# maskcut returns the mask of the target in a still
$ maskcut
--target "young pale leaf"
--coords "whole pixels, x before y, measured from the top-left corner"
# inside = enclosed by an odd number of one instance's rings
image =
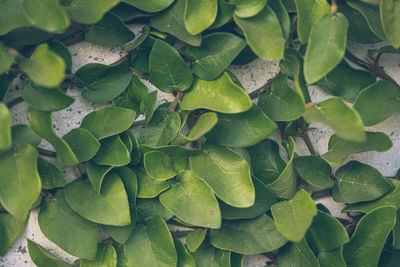
[[[253,105],[251,109],[245,112],[237,114],[220,114],[218,117],[218,122],[210,132],[206,136],[207,140],[212,143],[219,145],[231,146],[246,147],[254,145],[265,139],[277,129],[276,124],[264,114],[262,110],[257,106]]]
[[[36,243],[28,239],[27,238],[28,248],[29,254],[31,259],[37,266],[50,267],[50,266],[55,267],[71,267],[71,265],[65,262],[51,254],[45,249]]]
[[[294,165],[298,173],[305,181],[314,186],[321,188],[330,188],[334,186],[334,180],[331,179],[332,169],[328,163],[324,160],[317,156],[312,155],[308,156],[296,157],[294,160]]]
[[[4,1],[0,2],[0,35],[4,35],[10,31],[17,28],[30,26],[30,24],[27,20],[23,11],[23,0],[15,0],[11,1]]]
[[[71,3],[63,8],[68,12],[69,17],[74,21],[78,23],[85,24],[93,24],[99,22],[106,12],[108,11],[120,2],[120,0],[73,0]]]
[[[102,139],[114,135],[118,134],[128,129],[132,124],[135,118],[136,113],[132,110],[118,107],[108,107],[90,113],[83,119],[80,127],[88,130],[98,139]],[[118,118],[118,120],[115,119]]]
[[[4,103],[0,102],[0,126],[1,124],[0,133],[0,151],[4,150],[8,150],[11,146],[12,145],[11,128],[12,117],[10,112],[7,107]]]
[[[85,219],[74,212],[68,205],[65,200],[63,190],[59,190],[55,197],[47,197],[42,203],[38,218],[40,229],[46,237],[48,239],[56,244],[65,251],[77,257],[94,260],[96,256],[98,234],[97,225]]]
[[[16,52],[12,52],[8,50],[4,49],[5,48],[2,42],[0,42],[0,74],[2,74],[8,70],[11,66],[13,63],[16,56]]]
[[[88,26],[85,31],[85,40],[96,45],[108,47],[118,46],[126,43],[135,38],[135,34],[129,30],[127,26],[123,23],[121,19],[112,13],[106,13],[102,20],[95,24]]]
[[[319,19],[312,28],[309,39],[304,64],[304,73],[306,81],[310,84],[316,83],[332,70],[341,62],[346,50],[347,29],[349,24],[347,19],[342,13],[337,13],[335,14],[326,14]]]
[[[328,145],[328,152],[323,155],[322,154],[322,158],[331,163],[335,164],[339,164],[343,163],[353,154],[361,153],[369,151],[376,151],[383,152],[389,150],[392,146],[392,142],[390,138],[385,134],[381,132],[366,132],[366,141],[362,142],[363,143],[349,141],[339,138],[336,134],[331,136]]]
[[[297,243],[292,243],[280,250],[277,258],[277,262],[279,266],[295,266],[320,267],[318,261],[313,252],[308,245],[305,239],[303,239]]]
[[[241,38],[233,34],[225,32],[217,32],[204,36],[201,46],[199,47],[188,46],[185,51],[187,57],[193,60],[192,69],[193,73],[201,79],[210,80],[216,79],[232,62],[243,49],[246,45],[246,42]]]
[[[195,124],[189,131],[186,136],[181,134],[174,140],[174,143],[186,143],[186,141],[196,141],[210,131],[216,125],[218,121],[218,117],[216,113],[214,112],[207,112],[203,114],[197,119],[197,120]]]
[[[198,267],[203,267],[216,266],[227,267],[231,266],[230,258],[231,256],[231,252],[226,250],[222,250],[214,247],[215,246],[210,245],[209,242],[203,242],[203,243],[200,248],[196,250],[196,252],[192,254],[193,258],[195,259],[196,265]]]
[[[317,215],[317,209],[313,201],[308,193],[304,190],[300,190],[291,200],[287,201],[283,201],[272,205],[271,210],[274,221],[278,231],[287,239],[293,242],[300,242],[304,237],[313,220],[313,217]]]
[[[332,197],[337,202],[355,203],[365,201],[369,201],[377,199],[385,194],[393,188],[392,184],[385,179],[380,172],[371,166],[355,161],[350,161],[336,171],[335,175],[337,179],[337,183],[332,190]]]
[[[255,16],[250,18],[241,18],[234,14],[234,20],[243,32],[245,36],[247,43],[256,55],[265,60],[271,61],[283,58],[285,41],[279,22],[278,18],[274,11],[267,5],[262,11]]]
[[[100,165],[119,166],[123,166],[129,164],[130,160],[130,154],[128,150],[118,135],[115,135],[101,140],[100,144],[100,148],[96,155],[92,158],[94,162]]]
[[[164,10],[174,2],[174,0],[148,0],[144,1],[138,0],[124,0],[122,1],[133,6],[141,10],[148,12],[158,12]]]
[[[201,1],[193,0],[186,0],[185,10],[184,15],[184,20],[185,26],[188,32],[193,35],[200,34],[204,30],[211,26],[215,20],[217,15],[218,5],[218,0],[205,0]]]
[[[265,6],[267,2],[267,0],[230,0],[229,2],[234,5],[235,5],[235,15],[242,18],[247,18],[252,17],[256,15],[262,11]]]
[[[164,92],[171,93],[175,91],[184,91],[188,89],[191,85],[193,80],[193,76],[187,64],[182,58],[176,49],[161,39],[157,39],[154,43],[150,56],[149,66],[150,78],[151,80],[157,88]]]
[[[193,171],[189,170],[186,170],[179,173],[176,179],[170,182],[170,189],[162,193],[159,198],[161,203],[176,216],[187,223],[198,226],[210,228],[219,228],[221,225],[221,215],[217,200],[209,186],[205,182],[195,175]]]
[[[258,254],[272,251],[283,246],[287,241],[277,230],[272,219],[265,214],[255,219],[249,220],[228,221],[221,228],[216,230],[212,229],[210,232],[210,238],[211,244],[218,248],[229,250],[236,253],[243,254]]]
[[[35,85],[28,79],[26,79],[23,84],[21,93],[23,98],[25,102],[29,103],[32,107],[38,110],[45,111],[56,111],[64,109],[71,105],[75,99],[67,95],[61,90],[58,88],[52,88],[52,89],[40,87]]]
[[[59,32],[65,30],[69,27],[70,23],[67,13],[63,10],[58,0],[23,0],[22,8],[25,15],[26,20],[34,27],[39,28],[48,32]]]
[[[380,255],[386,240],[390,232],[394,228],[396,217],[396,208],[388,206],[375,209],[367,214],[359,221],[351,239],[350,242],[344,245],[343,256],[349,266],[364,266],[369,267],[378,266],[379,257]],[[372,231],[374,235],[371,235]]]
[[[176,176],[178,172],[174,168],[172,159],[168,155],[161,151],[151,151],[144,153],[143,162],[146,171],[149,176],[154,179],[161,181],[170,179]]]
[[[325,125],[335,131],[337,136],[343,139],[350,141],[361,143],[366,141],[366,135],[361,117],[355,109],[346,104],[342,98],[331,98],[319,103],[315,106],[307,109],[307,110],[304,114],[304,118],[311,123],[320,123]]]
[[[358,95],[354,104],[354,108],[358,111],[363,121],[365,126],[369,126],[374,125],[385,120],[390,117],[396,114],[400,113],[400,92],[398,87],[392,83],[384,80],[381,80],[376,83],[368,87],[361,91],[359,95]]]
[[[347,265],[342,255],[343,247],[340,247],[336,249],[331,251],[324,251],[319,253],[318,256],[318,261],[320,265],[320,267],[347,267]]]
[[[380,17],[383,30],[386,38],[392,45],[396,49],[400,47],[400,18],[398,15],[400,11],[400,3],[395,0],[382,0],[380,3]]]
[[[21,221],[16,218],[10,214],[5,212],[1,212],[0,215],[0,241],[1,239],[0,246],[0,256],[4,257],[6,253],[10,246],[21,234],[25,228],[27,221],[28,217],[27,219]]]
[[[89,160],[94,157],[100,148],[100,144],[94,136],[87,130],[83,128],[76,128],[67,133],[63,138],[68,144],[80,162],[84,162]]]
[[[34,52],[30,58],[23,61],[19,64],[20,69],[28,75],[32,81],[41,86],[52,88],[57,86],[63,81],[66,69],[66,66],[62,58],[58,54],[48,49],[48,44],[41,44],[36,48]]]
[[[344,227],[339,220],[325,212],[319,211],[318,212],[317,216],[315,216],[311,225],[307,233],[307,239],[313,249],[319,252],[326,251],[330,251],[340,247],[349,241],[349,236]]]
[[[231,206],[244,208],[252,206],[255,200],[255,190],[250,175],[250,169],[245,159],[235,152],[226,147],[211,145],[213,144],[205,144],[202,154],[195,156],[190,159],[190,165],[193,171],[209,185],[220,199]]]
[[[102,187],[101,193],[100,194],[95,191],[89,182],[82,179],[78,179],[73,182],[68,184],[65,188],[65,199],[70,207],[77,213],[83,217],[93,222],[101,224],[119,226],[129,225],[131,223],[128,200],[124,185],[118,175],[114,173],[110,173],[104,181]]]
[[[29,144],[35,147],[36,147],[41,143],[42,139],[39,135],[37,135],[35,131],[31,127],[27,125],[18,124],[11,127],[12,141],[12,145],[15,146],[21,146],[25,144]]]
[[[137,197],[140,198],[153,198],[157,196],[162,192],[168,189],[170,184],[166,181],[159,181],[152,178],[148,176],[145,170],[141,169],[137,169],[135,173],[136,173],[138,181],[138,192]]]
[[[208,229],[196,229],[187,234],[186,239],[186,245],[189,251],[193,253],[194,252],[199,248],[205,239],[206,238],[207,230]]]
[[[45,189],[51,189],[59,187],[63,187],[66,183],[66,179],[62,171],[54,165],[46,160],[40,157],[39,157],[37,162],[38,168],[38,172],[41,180],[42,188]]]
[[[167,221],[174,217],[174,214],[168,210],[160,203],[158,199],[154,198],[142,199],[144,198],[138,198],[137,200],[137,204],[136,204],[138,216],[138,221],[142,221],[148,217],[152,216],[157,215],[161,216],[165,221]]]
[[[159,216],[154,216],[146,219],[144,224],[138,224],[135,228],[124,248],[127,259],[130,264],[146,267],[160,266],[161,267],[173,267],[177,266],[177,255],[171,234],[164,220]]]
[[[182,243],[181,241],[174,239],[174,243],[177,253],[178,258],[178,262],[177,267],[196,267],[196,264],[194,259],[192,255],[188,253],[187,249],[185,247]]]
[[[291,88],[288,84],[288,77],[284,75],[280,75],[271,82],[269,90],[265,93],[261,95],[258,101],[258,105],[261,107],[265,114],[275,121],[289,121],[294,120],[300,117],[305,111],[305,107],[304,100],[301,94],[297,91]]]
[[[168,33],[176,37],[180,40],[190,45],[195,46],[200,46],[202,40],[201,35],[191,35],[187,30],[185,26],[184,20],[185,0],[175,0],[171,7],[167,10],[156,16],[150,19],[150,25],[159,31]]]
[[[249,110],[253,104],[243,88],[234,83],[227,72],[226,72],[213,81],[208,81],[199,79],[195,79],[190,90],[186,93],[184,95],[181,101],[180,105],[183,110],[193,110],[203,108],[223,113],[240,113]]]
[[[298,18],[297,29],[300,41],[304,44],[308,42],[309,40],[310,33],[313,27],[321,17],[325,15],[330,13],[330,7],[329,3],[325,0],[316,0],[318,1],[310,0],[295,0],[297,14]]]
[[[86,100],[96,103],[100,103],[110,101],[119,95],[127,88],[131,81],[132,77],[132,73],[129,68],[129,64],[127,60],[123,60],[120,64],[110,66],[96,63],[89,63],[80,68],[75,74],[75,79],[78,85],[83,88],[82,95]]]
[[[117,267],[117,254],[112,244],[98,244],[97,253],[95,260],[90,260],[82,259],[79,267]]]

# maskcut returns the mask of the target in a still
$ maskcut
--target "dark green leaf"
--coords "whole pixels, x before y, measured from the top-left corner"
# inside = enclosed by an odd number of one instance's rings
[[[191,252],[195,252],[201,245],[205,239],[206,238],[207,230],[208,229],[196,229],[187,234],[186,239],[186,245],[189,251]]]
[[[330,188],[334,186],[334,181],[331,177],[332,169],[329,164],[320,157],[311,155],[312,156],[306,156],[298,157],[294,159],[294,165],[299,175],[308,183],[314,186],[321,188]]]
[[[1,239],[0,246],[0,256],[4,256],[9,248],[9,247],[21,234],[25,228],[27,221],[28,218],[24,219],[26,220],[21,221],[14,217],[10,214],[5,212],[1,212],[0,215],[0,241]]]
[[[154,93],[148,94],[148,90],[147,86],[143,84],[139,77],[137,75],[133,75],[130,83],[126,90],[117,97],[113,99],[113,103],[117,106],[134,110],[137,114],[141,113],[140,106],[141,102],[142,102],[147,98]],[[152,103],[150,100],[145,100],[150,102],[146,107]],[[157,97],[157,91],[155,91],[155,94]],[[145,112],[142,113],[147,114]],[[156,101],[156,96],[155,99]],[[155,100],[154,103],[155,105]]]
[[[317,259],[310,248],[304,239],[297,243],[292,243],[280,250],[277,259],[278,266],[297,267],[305,266],[310,267],[318,267],[320,266]]]
[[[143,10],[147,12],[157,12],[161,11],[165,9],[169,6],[175,1],[173,0],[148,0],[144,1],[138,0],[123,0],[123,2],[127,3],[139,9]]]
[[[232,18],[235,6],[233,5],[232,5],[224,0],[218,0],[218,9],[217,16],[213,24],[211,25],[210,29],[215,29],[220,27],[229,22]]]
[[[97,152],[99,151],[100,145],[99,141],[87,130],[83,128],[76,128],[67,133],[63,138],[68,144],[80,162],[84,162],[89,160],[96,155]]]
[[[92,24],[96,23],[101,20],[101,19],[105,13],[116,5],[121,1],[119,0],[73,0],[71,4],[63,8],[68,12],[69,16],[72,20],[82,24]]]
[[[130,160],[130,154],[128,150],[122,141],[120,137],[116,135],[117,136],[112,136],[101,140],[100,144],[100,148],[96,155],[93,157],[93,161],[99,165],[122,166],[129,164]]]
[[[211,266],[226,267],[230,267],[230,260],[231,252],[229,251],[219,249],[214,247],[207,242],[204,242],[199,249],[197,249],[195,253],[191,254],[195,260],[197,267],[207,267]]]
[[[110,166],[98,165],[92,161],[88,161],[86,165],[86,170],[88,177],[89,180],[96,192],[97,191],[100,195],[101,189],[101,188],[105,175],[114,167]]]
[[[42,247],[36,243],[28,239],[27,238],[28,248],[29,254],[31,259],[37,266],[46,267],[71,267],[71,265],[57,258]]]
[[[204,135],[210,131],[211,131],[213,127],[217,124],[218,120],[218,115],[214,112],[208,112],[201,114],[194,125],[193,125],[189,131],[186,136],[181,134],[175,138],[174,142],[172,143],[181,144],[185,144],[186,142],[195,141],[199,139]]]
[[[66,179],[62,171],[54,165],[46,160],[43,160],[45,159],[39,157],[37,162],[38,168],[38,172],[41,180],[42,188],[45,189],[50,189],[59,187],[63,187],[66,183]]]
[[[138,220],[143,220],[148,217],[156,215],[159,215],[166,221],[170,220],[174,215],[173,213],[168,210],[160,203],[158,199],[154,198],[142,199],[137,198],[137,204]]]
[[[343,247],[341,247],[331,251],[324,251],[319,253],[318,256],[318,261],[320,265],[320,267],[347,267],[347,265],[343,257],[342,253]]]
[[[25,144],[30,144],[35,147],[36,147],[41,143],[42,139],[30,126],[19,124],[20,125],[16,125],[12,126],[11,130],[12,136],[12,145],[15,146],[21,146]]]

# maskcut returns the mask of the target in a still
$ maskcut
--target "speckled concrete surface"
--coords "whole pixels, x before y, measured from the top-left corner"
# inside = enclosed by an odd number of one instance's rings
[[[32,210],[27,228],[18,240],[14,242],[5,257],[0,257],[0,267],[18,266],[25,267],[35,266],[30,259],[26,247],[26,238],[34,240],[58,256],[72,263],[76,258],[69,255],[58,248],[44,237],[37,222],[38,210]],[[376,168],[385,176],[393,176],[400,166],[400,116],[395,116],[373,127],[368,130],[385,132],[393,142],[393,146],[389,151],[382,153],[372,152],[356,155],[350,158],[370,164]],[[78,127],[81,121],[86,114],[103,106],[89,103],[81,97],[79,88],[72,87],[67,89],[67,94],[76,98],[75,102],[67,109],[53,113],[54,127],[57,133],[62,136],[73,128]],[[261,86],[278,72],[278,62],[266,62],[258,59],[245,66],[234,66],[229,68],[240,80],[247,92],[251,92]],[[85,64],[94,62],[108,64],[120,58],[119,49],[115,48],[108,49],[82,42],[69,47],[73,58],[73,72]],[[318,125],[312,125],[317,129],[310,132],[310,136],[318,152],[322,154],[327,151],[329,137],[332,133],[328,128]],[[396,81],[400,83],[400,75],[399,71],[400,61],[400,55],[384,55],[381,61],[385,69]],[[27,124],[26,117],[27,104],[21,103],[11,109],[14,124]],[[245,257],[245,266],[258,267],[264,266],[267,258],[259,255]],[[326,93],[316,86],[310,86],[311,99],[316,103],[329,97]],[[334,216],[343,216],[340,212],[342,205],[334,202],[327,198],[319,201],[329,206]],[[361,46],[350,44],[351,50],[361,58],[371,46]],[[7,102],[20,95],[20,82],[15,82],[8,97]],[[296,150],[300,155],[309,154],[302,140],[298,139]],[[173,98],[169,95],[159,91],[158,98],[158,104],[169,101]],[[66,172],[70,181],[75,176],[68,168]],[[43,140],[42,147],[52,149],[51,145]],[[157,89],[148,82],[144,81],[151,91]],[[131,28],[137,34],[140,30],[140,26]],[[273,134],[272,138],[277,139],[278,134]]]

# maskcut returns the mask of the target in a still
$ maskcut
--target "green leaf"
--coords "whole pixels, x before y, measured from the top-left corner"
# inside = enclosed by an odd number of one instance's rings
[[[274,132],[277,128],[276,124],[264,114],[262,110],[257,106],[253,105],[251,109],[245,112],[237,114],[220,114],[218,117],[218,122],[210,132],[206,136],[207,140],[212,143],[219,145],[231,146],[246,147],[254,145],[265,139]]]
[[[135,173],[137,174],[138,182],[138,193],[137,197],[140,198],[153,198],[157,196],[162,192],[168,189],[169,185],[167,181],[159,181],[152,178],[148,176],[145,170],[141,169],[137,169]]]
[[[290,17],[287,10],[286,9],[281,0],[270,0],[272,1],[268,1],[268,4],[275,13],[277,15],[282,31],[283,36],[286,41],[289,38],[291,25]]]
[[[102,18],[104,14],[120,2],[120,0],[73,0],[70,5],[63,7],[68,13],[69,17],[74,21],[83,24],[93,24],[99,22]]]
[[[304,239],[297,243],[292,243],[280,250],[277,258],[277,262],[279,266],[297,266],[318,267],[320,266],[317,259],[310,248]]]
[[[347,234],[346,230],[339,220],[325,212],[319,211],[318,210],[318,214],[314,218],[310,228],[307,233],[307,239],[313,249],[319,252],[326,251],[330,251],[340,247],[349,241],[348,232]]]
[[[67,133],[63,138],[68,144],[80,162],[84,162],[89,160],[94,157],[99,150],[100,144],[94,136],[87,130],[83,128],[76,128]]]
[[[157,39],[154,43],[150,56],[149,66],[150,78],[153,84],[163,92],[171,93],[175,91],[184,91],[188,89],[191,85],[193,80],[193,76],[187,64],[182,58],[176,49],[161,39]]]
[[[159,216],[153,216],[145,220],[144,224],[138,224],[135,228],[127,243],[125,245],[125,253],[129,263],[132,265],[136,265],[146,267],[160,266],[161,267],[171,267],[177,265],[177,255],[171,234],[164,220]]]
[[[145,153],[144,154],[143,163],[146,171],[149,176],[154,179],[162,181],[170,179],[178,175],[174,167],[172,159],[168,155],[163,152],[159,151],[150,151]]]
[[[216,32],[204,36],[201,46],[199,47],[188,46],[185,51],[186,56],[193,61],[192,70],[195,75],[202,79],[209,80],[213,80],[223,73],[224,71],[244,48],[246,46],[246,42],[241,38],[233,34],[225,32]]]
[[[72,58],[70,53],[68,49],[62,42],[53,40],[48,42],[49,48],[51,50],[58,54],[64,61],[66,65],[66,73],[71,73],[72,65]]]
[[[235,13],[234,18],[235,22],[243,32],[247,42],[253,52],[261,58],[269,61],[278,60],[283,58],[285,41],[279,22],[278,18],[274,11],[267,5],[262,11],[255,16],[250,18],[240,18]]]
[[[143,199],[139,198],[137,200],[136,208],[137,206],[138,217],[138,221],[141,221],[148,217],[156,215],[159,215],[166,221],[170,220],[174,215],[173,213],[168,210],[160,203],[158,199],[154,198]]]
[[[219,249],[214,247],[207,242],[204,242],[199,249],[197,249],[195,253],[191,254],[195,260],[197,267],[205,267],[214,266],[223,267],[227,267],[231,266],[230,261],[231,253],[230,251],[222,250]]]
[[[116,135],[117,136],[112,136],[101,140],[100,144],[100,148],[96,155],[93,157],[93,161],[99,165],[122,166],[129,164],[130,160],[130,154],[128,150],[122,141],[120,137]]]
[[[193,125],[189,131],[186,136],[181,134],[175,138],[174,143],[186,143],[186,141],[195,141],[199,139],[207,133],[212,130],[215,125],[216,125],[218,121],[218,117],[216,113],[214,112],[208,112],[201,114],[194,125]]]
[[[268,215],[261,215],[260,217],[250,220],[227,221],[220,229],[216,230],[212,229],[210,232],[210,238],[211,244],[218,248],[229,250],[236,253],[243,254],[258,254],[272,251],[283,246],[287,241],[278,231],[275,227],[273,220]]]
[[[120,107],[127,108],[134,110],[137,114],[140,113],[140,105],[147,97],[155,92],[157,97],[157,91],[151,92],[153,93],[148,94],[148,88],[143,83],[137,75],[133,75],[130,83],[126,90],[122,92],[119,96],[113,99],[113,104]],[[151,104],[151,100],[149,104],[146,103],[146,107]]]
[[[342,13],[338,13],[334,14],[327,14],[321,17],[314,25],[310,34],[304,64],[304,72],[306,81],[310,84],[317,82],[331,71],[341,62],[346,50],[346,42],[348,25],[349,25],[347,18]]]
[[[41,44],[36,48],[34,52],[30,58],[23,61],[19,64],[20,69],[27,74],[32,81],[41,86],[50,88],[58,86],[64,79],[66,68],[66,66],[62,58],[58,54],[48,49],[48,44]]]
[[[312,155],[306,156],[298,157],[294,159],[294,165],[299,175],[308,183],[314,186],[321,188],[330,188],[334,186],[334,181],[331,177],[332,173],[332,169],[328,163],[324,160],[317,156]]]
[[[177,267],[196,267],[196,264],[192,255],[188,253],[185,247],[182,243],[181,241],[175,239],[174,242],[175,247],[177,252],[178,258],[178,262]]]
[[[207,0],[203,1],[191,0],[186,0],[184,16],[184,20],[185,26],[188,32],[193,35],[199,34],[206,29],[212,25],[215,20],[217,15],[218,5],[218,0]]]
[[[254,204],[255,196],[255,190],[250,175],[250,169],[247,163],[242,156],[226,147],[212,145],[208,143],[204,145],[202,154],[195,156],[190,159],[190,165],[193,171],[209,185],[217,196],[223,201],[231,206],[244,208],[252,206]]]
[[[39,43],[45,42],[54,36],[54,34],[45,31],[32,27],[25,27],[21,28],[17,28],[5,35],[2,39],[6,46],[10,47],[14,47],[30,45],[35,45],[34,48]],[[31,55],[33,51],[31,50],[25,55]]]
[[[97,191],[100,195],[101,189],[101,188],[105,175],[114,167],[110,166],[98,165],[92,161],[88,161],[86,165],[86,170],[88,177],[89,180],[96,192]]]
[[[22,4],[24,0],[14,0],[12,1],[4,1],[0,2],[0,36],[5,34],[14,29],[22,27],[26,27],[30,25],[26,18],[22,8]]]
[[[2,207],[10,213],[20,221],[24,220],[27,216],[29,211],[32,207],[39,197],[41,190],[41,183],[37,168],[37,163],[38,153],[35,148],[28,144],[18,147],[14,152],[10,151],[7,151],[0,154],[0,169],[2,170],[0,173],[0,202]]]
[[[21,221],[14,217],[10,214],[5,212],[1,212],[0,215],[0,240],[1,238],[0,247],[0,256],[5,256],[9,247],[21,234],[25,228],[27,221],[28,218],[24,219],[26,220]]]
[[[41,143],[42,139],[39,135],[37,135],[35,131],[30,126],[26,125],[18,124],[20,125],[15,125],[11,127],[12,141],[12,145],[15,146],[21,146],[25,144],[29,144],[35,147],[36,147]]]
[[[45,189],[51,189],[59,187],[63,187],[66,183],[66,179],[62,171],[54,165],[46,160],[42,159],[44,158],[39,157],[37,163],[38,172],[41,180],[42,188]]]
[[[175,179],[169,183],[171,187],[160,195],[160,203],[163,205],[180,219],[190,224],[203,227],[212,228],[219,228],[221,225],[221,215],[217,200],[212,191],[205,182],[195,175],[193,171],[189,170],[186,170],[179,173]]]
[[[319,253],[318,256],[318,261],[320,265],[320,267],[347,267],[347,265],[342,255],[343,247],[341,247],[331,251],[324,251]]]
[[[392,146],[392,142],[390,138],[385,134],[381,132],[366,132],[366,139],[363,143],[349,141],[339,138],[336,134],[331,136],[328,145],[328,152],[321,156],[326,160],[331,163],[336,164],[340,164],[345,162],[352,154],[363,153],[369,151],[376,151],[383,152],[389,150]]]
[[[300,190],[291,200],[287,201],[283,201],[272,205],[271,210],[277,229],[284,237],[293,242],[300,242],[304,237],[313,220],[313,217],[317,215],[317,209],[312,199],[308,193],[304,190]]]
[[[46,267],[50,266],[53,267],[71,267],[71,265],[57,258],[42,247],[34,242],[28,239],[27,238],[28,248],[29,254],[31,259],[37,266]]]
[[[2,42],[0,42],[0,74],[6,73],[13,63],[16,56],[16,52],[7,50],[4,46]]]
[[[193,253],[194,252],[199,248],[205,239],[206,238],[207,230],[208,229],[195,229],[187,234],[186,239],[186,245],[189,251]]]
[[[111,66],[95,63],[89,63],[80,68],[75,74],[75,80],[78,86],[83,87],[82,96],[90,102],[99,103],[110,101],[119,95],[127,88],[131,81],[132,77],[132,73],[129,68],[129,64],[127,60],[123,60],[122,62]]]
[[[344,258],[349,266],[361,266],[370,267],[378,265],[378,260],[387,237],[394,226],[396,217],[396,211],[394,207],[381,207],[373,210],[363,217],[362,217],[357,226],[349,243],[344,246],[343,254]],[[374,235],[371,235],[372,231]]]
[[[252,17],[256,15],[262,11],[267,2],[267,0],[231,0],[228,2],[235,5],[235,15],[242,18],[247,18]]]
[[[222,218],[226,220],[247,219],[255,218],[265,213],[270,209],[271,205],[275,203],[277,200],[273,194],[261,181],[254,177],[252,179],[255,189],[255,201],[254,205],[248,208],[238,208],[232,207],[222,202],[219,203],[222,215]]]
[[[325,0],[316,0],[318,1],[310,0],[295,0],[297,14],[298,18],[297,29],[300,41],[304,44],[308,42],[309,40],[310,33],[313,27],[321,17],[325,15],[330,13],[330,7],[329,3]]]
[[[208,81],[199,79],[195,79],[190,90],[185,93],[180,103],[181,108],[184,110],[194,110],[199,108],[203,108],[223,113],[240,113],[249,110],[252,106],[251,100],[242,87],[234,83],[226,71],[214,81]]]
[[[78,179],[73,182],[68,184],[65,188],[65,199],[70,207],[77,213],[83,217],[93,222],[101,224],[119,226],[129,225],[131,223],[128,200],[124,186],[119,176],[112,171],[103,182],[101,193],[99,194],[95,191],[89,182],[82,179]]]
[[[303,98],[301,94],[297,91],[291,88],[288,84],[288,77],[284,75],[280,75],[271,82],[269,90],[265,93],[261,95],[258,101],[258,105],[261,107],[265,114],[275,121],[289,121],[294,120],[300,117],[305,111],[305,106]]]
[[[350,161],[336,171],[335,175],[337,179],[337,183],[332,190],[332,196],[336,202],[357,203],[357,202],[374,200],[382,196],[391,190],[393,187],[390,182],[387,181],[378,170],[369,165],[361,163],[357,161]]]
[[[80,267],[117,267],[117,254],[114,248],[111,244],[99,244],[97,250],[97,252],[96,259],[92,261],[90,260],[82,259],[80,263]]]
[[[42,203],[38,218],[40,229],[47,238],[68,253],[81,258],[88,259],[94,259],[96,255],[98,235],[97,225],[83,218],[74,212],[68,205],[65,200],[63,190],[59,190],[55,197],[47,197]]]
[[[319,123],[323,124],[335,131],[337,136],[343,139],[359,143],[366,141],[366,134],[365,134],[362,120],[360,116],[355,109],[346,104],[342,98],[331,98],[319,103],[315,106],[307,109],[307,110],[304,114],[304,118],[310,123],[316,124]]]
[[[143,10],[147,12],[157,12],[161,11],[165,9],[169,6],[175,1],[173,0],[148,0],[144,1],[138,0],[124,0],[122,1],[133,6],[139,9]]]
[[[98,139],[102,139],[114,135],[118,134],[128,129],[132,124],[135,118],[135,112],[129,109],[122,108],[118,107],[108,107],[90,113],[83,119],[80,127],[88,130]],[[118,117],[118,120],[114,119]]]
[[[70,26],[70,22],[67,14],[62,8],[58,0],[23,0],[22,8],[26,19],[33,27],[39,28],[48,32],[59,32],[65,30]]]
[[[56,111],[64,109],[71,105],[75,99],[67,95],[61,90],[58,88],[54,88],[50,89],[41,87],[35,85],[28,79],[26,79],[23,84],[21,93],[23,98],[25,102],[29,103],[32,107],[38,110],[45,111]]]
[[[9,74],[0,74],[0,101],[4,101],[9,91],[11,83],[12,83],[14,79],[13,75]]]
[[[148,124],[150,122],[154,114],[155,107],[157,102],[157,97],[158,91],[154,91],[146,95],[140,103],[140,110],[142,114],[146,116],[145,123]]]
[[[10,112],[7,107],[4,103],[0,102],[0,125],[2,126],[0,129],[0,151],[3,150],[7,150],[11,147],[12,143],[11,130],[12,117]]]
[[[95,24],[88,26],[85,31],[85,40],[96,45],[108,47],[119,46],[126,43],[135,38],[135,33],[131,32],[121,19],[112,13],[106,13],[102,20]]]
[[[235,6],[223,0],[218,0],[218,9],[217,16],[214,22],[211,26],[210,29],[216,29],[224,25],[229,22],[232,18]]]
[[[200,35],[191,35],[187,30],[185,26],[184,20],[185,0],[175,0],[173,4],[167,10],[156,16],[150,19],[150,26],[162,32],[168,33],[176,37],[180,40],[190,45],[195,46],[199,46],[202,40]]]
[[[322,79],[318,82],[318,86],[322,87],[324,89],[330,94],[336,96],[343,97],[347,101],[354,102],[356,98],[360,91],[376,82],[376,77],[369,72],[352,68],[345,60],[341,60],[343,61],[337,66],[329,73]]]
[[[371,85],[360,92],[356,99],[354,104],[354,108],[358,111],[363,121],[365,126],[369,126],[374,125],[385,120],[390,117],[396,114],[400,113],[400,92],[398,87],[392,83],[388,82],[384,80],[381,80],[376,83]]]

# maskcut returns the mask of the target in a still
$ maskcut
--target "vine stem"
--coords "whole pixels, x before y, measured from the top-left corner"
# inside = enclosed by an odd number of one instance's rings
[[[312,143],[310,138],[309,137],[307,129],[305,122],[303,118],[300,118],[299,121],[299,125],[301,132],[301,136],[303,139],[310,153],[310,154],[319,156],[315,149]]]
[[[180,101],[183,96],[183,91],[178,91],[176,95],[174,100],[170,105],[168,108],[168,111],[171,112],[175,111],[176,107]]]
[[[38,147],[36,149],[38,150],[39,154],[40,154],[47,157],[56,157],[56,152],[54,151],[52,151]]]
[[[8,108],[9,109],[10,109],[14,106],[25,101],[23,99],[22,97],[17,97],[6,104]]]

